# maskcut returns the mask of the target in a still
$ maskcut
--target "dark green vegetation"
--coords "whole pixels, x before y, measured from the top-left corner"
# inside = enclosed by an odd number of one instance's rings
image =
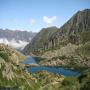
[[[38,64],[41,60],[42,61],[46,59],[47,58],[43,58],[38,56],[33,56],[33,57]]]
[[[78,77],[78,79],[81,85],[80,90],[90,90],[90,69],[85,71],[84,71],[80,77]]]

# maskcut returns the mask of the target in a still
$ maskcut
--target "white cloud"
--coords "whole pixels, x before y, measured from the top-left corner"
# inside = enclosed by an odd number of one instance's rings
[[[0,43],[3,43],[7,45],[7,43],[10,47],[11,46],[15,48],[19,48],[23,49],[29,42],[18,40],[18,41],[17,43],[15,39],[13,39],[9,41],[5,38],[0,38]]]
[[[31,24],[35,24],[36,22],[36,20],[34,19],[30,19],[29,22]]]
[[[43,20],[46,24],[51,24],[58,18],[56,16],[48,17],[49,16],[45,16],[44,15]]]

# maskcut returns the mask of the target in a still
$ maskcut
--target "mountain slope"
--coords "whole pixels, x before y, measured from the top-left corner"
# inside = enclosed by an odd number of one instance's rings
[[[45,44],[46,46],[48,42],[48,38],[50,38],[53,34],[54,33],[59,29],[56,27],[50,27],[48,28],[43,28],[31,41],[25,48],[24,50],[27,54],[30,50],[33,51],[41,51],[46,48],[48,47],[44,47]]]

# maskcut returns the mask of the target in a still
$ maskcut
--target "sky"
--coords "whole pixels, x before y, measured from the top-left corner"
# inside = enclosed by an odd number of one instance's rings
[[[77,11],[86,9],[90,9],[90,0],[0,0],[0,28],[6,29],[6,28],[14,30],[25,30],[34,32],[38,32],[43,28],[54,26],[60,27],[74,15]]]

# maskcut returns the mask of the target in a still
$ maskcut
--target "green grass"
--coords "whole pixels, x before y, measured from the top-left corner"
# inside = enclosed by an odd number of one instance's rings
[[[77,51],[76,52],[82,56],[85,57],[90,57],[90,42],[86,42],[85,44],[81,45],[81,47],[77,48]]]
[[[82,43],[84,44],[89,41],[90,41],[90,31],[86,31],[79,33],[81,40]]]
[[[0,52],[0,57],[1,57],[6,61],[10,60],[9,59],[9,56],[7,52],[1,51]]]
[[[62,85],[60,88],[60,90],[80,90],[80,85],[78,79],[74,77],[67,77],[63,80]]]

